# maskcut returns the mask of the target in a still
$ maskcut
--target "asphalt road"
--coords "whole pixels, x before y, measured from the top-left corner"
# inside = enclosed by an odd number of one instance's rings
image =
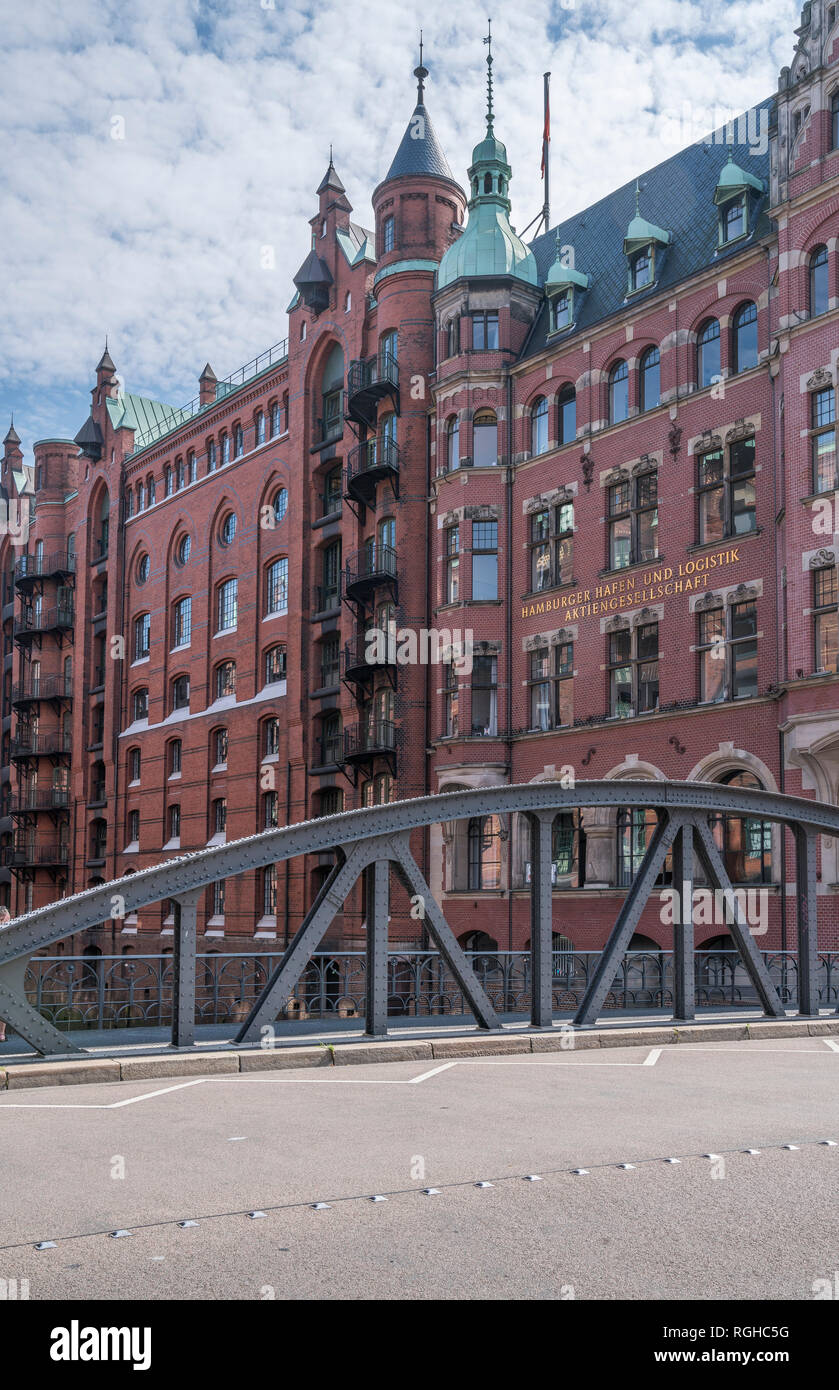
[[[29,1280],[29,1298],[269,1299],[273,1298],[810,1299],[839,1266],[839,1052],[819,1038],[726,1044],[466,1060],[451,1064],[404,1063],[300,1072],[40,1089],[1,1097],[0,1278]]]

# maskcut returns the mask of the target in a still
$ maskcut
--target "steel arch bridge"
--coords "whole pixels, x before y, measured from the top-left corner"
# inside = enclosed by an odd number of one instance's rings
[[[215,882],[310,853],[336,850],[336,865],[235,1037],[236,1043],[256,1042],[263,1026],[277,1020],[332,921],[361,874],[368,875],[366,1033],[380,1037],[387,1033],[388,886],[391,867],[412,899],[422,899],[425,928],[458,983],[480,1029],[499,1029],[500,1020],[410,850],[410,832],[441,823],[489,815],[523,814],[531,830],[531,1025],[548,1029],[552,1020],[552,928],[551,832],[557,813],[592,808],[653,809],[658,819],[649,846],[623,900],[609,938],[573,1022],[580,1027],[593,1025],[602,1009],[620,963],[669,852],[678,889],[674,906],[674,1020],[683,1021],[695,1017],[693,903],[694,866],[701,865],[707,884],[722,891],[730,908],[730,932],[766,1015],[784,1018],[785,1009],[754,941],[708,824],[713,813],[757,818],[787,826],[794,836],[800,1014],[818,1014],[817,890],[817,835],[839,836],[839,809],[813,800],[711,783],[606,780],[577,782],[572,788],[549,782],[453,792],[352,811],[300,823],[180,857],[96,887],[19,917],[0,936],[0,1014],[38,1053],[67,1053],[81,1050],[31,1006],[24,994],[24,974],[31,955],[70,935],[168,898],[176,902],[172,1044],[181,1047],[194,1043],[197,913],[201,892]]]

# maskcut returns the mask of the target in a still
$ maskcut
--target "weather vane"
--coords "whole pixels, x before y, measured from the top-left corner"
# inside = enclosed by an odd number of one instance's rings
[[[424,98],[424,82],[428,75],[428,71],[423,64],[423,41],[422,30],[420,30],[419,51],[419,66],[414,70],[414,74],[418,82],[418,104],[422,105]]]

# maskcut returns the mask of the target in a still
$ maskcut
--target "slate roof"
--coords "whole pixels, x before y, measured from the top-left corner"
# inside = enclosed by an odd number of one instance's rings
[[[383,182],[407,175],[423,175],[436,177],[457,184],[434,130],[429,113],[424,104],[418,103],[415,108],[387,174]],[[416,131],[424,128],[424,138],[416,138]],[[424,123],[424,127],[416,125],[418,116]]]
[[[769,153],[753,153],[749,144],[736,145],[737,165],[764,183],[766,190],[751,206],[749,236],[721,249],[718,243],[719,212],[713,197],[729,153],[724,129],[683,150],[641,176],[641,214],[671,234],[670,246],[656,248],[656,283],[631,297],[632,306],[669,287],[675,286],[706,268],[719,265],[767,233],[773,224],[766,214],[768,205]],[[622,245],[635,212],[635,177],[595,204],[559,224],[560,244],[574,247],[574,268],[590,277],[589,290],[575,295],[575,327],[550,341],[564,341],[623,311],[627,303],[628,263]],[[529,244],[537,263],[539,285],[543,285],[556,258],[557,231],[555,227]],[[542,306],[522,356],[527,357],[545,349],[548,329],[548,302]],[[774,102],[762,103],[774,118]]]

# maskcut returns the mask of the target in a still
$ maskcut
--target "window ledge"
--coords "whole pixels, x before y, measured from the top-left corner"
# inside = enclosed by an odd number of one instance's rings
[[[220,762],[213,766],[211,770],[212,774],[220,773],[227,771],[227,762]]]
[[[131,668],[137,667],[146,664],[150,663],[150,654],[146,654],[146,655],[133,660],[131,664]]]
[[[186,642],[178,644],[170,648],[170,654],[178,653],[189,649],[191,645],[191,641],[186,641]]]
[[[180,849],[180,837],[174,837],[167,841],[161,848],[166,851],[170,850]]]
[[[237,633],[238,629],[237,625],[230,626],[220,629],[214,634],[213,640],[223,637],[235,634]]]
[[[686,553],[707,552],[729,543],[738,543],[763,534],[764,528],[759,527],[747,532],[728,534],[717,540],[692,544],[686,547]]]
[[[206,848],[209,848],[226,844],[226,832],[216,832],[207,842]]]
[[[632,564],[614,569],[604,569],[598,572],[598,579],[610,578],[638,572],[664,563],[666,558],[663,553],[651,559],[633,562]]]
[[[124,854],[133,854],[139,852],[139,842],[135,839],[126,845],[123,851]]]
[[[128,788],[131,788],[140,786],[140,779],[136,778],[128,782]]]

